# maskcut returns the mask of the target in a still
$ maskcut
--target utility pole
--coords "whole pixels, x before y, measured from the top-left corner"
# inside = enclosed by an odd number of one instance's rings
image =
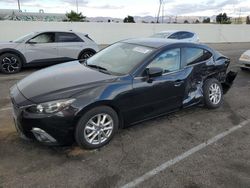
[[[238,24],[242,23],[241,22],[241,7],[239,11],[239,15]]]
[[[162,4],[162,24],[164,21],[164,1]]]
[[[21,11],[20,4],[20,0],[18,0],[18,9],[20,13]]]
[[[76,4],[77,12],[78,14],[78,0],[76,0]]]
[[[157,20],[156,23],[159,23],[159,20],[161,8],[163,0],[159,0],[159,4],[160,2],[159,7],[159,8],[157,16]]]

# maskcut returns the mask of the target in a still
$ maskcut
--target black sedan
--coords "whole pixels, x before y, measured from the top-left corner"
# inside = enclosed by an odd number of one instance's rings
[[[21,137],[49,144],[71,144],[75,141],[82,147],[90,149],[101,147],[110,141],[118,129],[158,116],[195,105],[204,105],[209,108],[218,108],[222,103],[223,94],[229,89],[236,75],[234,72],[226,73],[231,60],[205,45],[188,43],[169,43],[162,39],[145,38],[147,39],[132,39],[116,43],[106,48],[86,61],[82,62],[76,61],[58,65],[38,71],[25,78],[12,87],[10,94],[13,105],[13,109],[16,128]]]

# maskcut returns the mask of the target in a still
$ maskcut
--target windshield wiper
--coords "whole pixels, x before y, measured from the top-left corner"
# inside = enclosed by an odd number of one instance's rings
[[[107,69],[103,67],[96,65],[85,64],[87,65],[87,66],[99,69],[107,71]]]
[[[104,73],[111,74],[106,68],[96,65],[87,64],[85,61],[85,65],[99,70],[99,71]]]

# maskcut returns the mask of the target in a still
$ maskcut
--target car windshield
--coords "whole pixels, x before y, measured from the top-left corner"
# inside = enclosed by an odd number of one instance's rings
[[[106,48],[87,60],[85,65],[95,68],[99,69],[101,71],[105,71],[111,74],[122,75],[128,74],[134,68],[142,61],[151,53],[155,50],[152,48],[147,47],[134,44],[132,44],[120,42],[112,45]]]
[[[20,43],[24,42],[30,38],[34,35],[34,33],[30,33],[17,39],[12,42],[18,43]]]
[[[166,38],[170,36],[172,34],[170,33],[166,33],[168,32],[164,33],[156,33],[150,37],[154,38]]]

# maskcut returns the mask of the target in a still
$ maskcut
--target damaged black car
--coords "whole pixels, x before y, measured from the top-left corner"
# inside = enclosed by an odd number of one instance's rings
[[[203,105],[211,109],[218,108],[222,104],[223,96],[231,86],[236,76],[235,72],[226,72],[231,60],[203,44],[169,42],[163,39],[144,38],[146,39],[131,39],[116,43],[106,48],[87,60],[83,61],[75,61],[50,67],[36,72],[25,78],[12,87],[10,94],[13,106],[14,117],[16,128],[22,138],[39,141],[48,144],[71,144],[76,141],[79,146],[90,149],[98,148],[108,143],[119,129],[142,121],[195,105]]]

